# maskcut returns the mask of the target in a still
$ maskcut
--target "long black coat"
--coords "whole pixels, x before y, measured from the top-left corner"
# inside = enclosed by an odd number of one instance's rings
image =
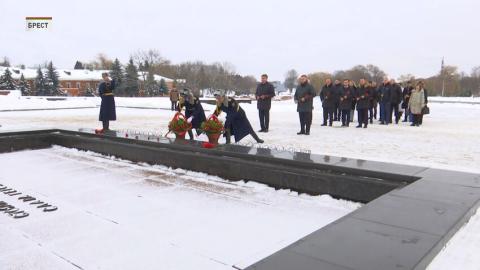
[[[99,121],[115,121],[116,119],[116,109],[113,91],[115,87],[115,82],[113,79],[112,81],[107,83],[106,81],[101,82],[98,88],[98,92],[101,97],[101,103],[99,117]]]
[[[340,100],[340,93],[343,87],[343,86],[340,82],[339,84],[335,84],[334,86],[335,100],[337,105],[339,104]]]
[[[203,108],[199,99],[195,97],[191,97],[193,98],[193,103],[188,100],[187,100],[179,106],[178,110],[181,111],[182,108],[185,108],[185,115],[187,119],[193,116],[193,119],[191,123],[193,128],[197,129],[201,127],[201,125],[206,119],[205,113]]]
[[[261,83],[257,85],[256,91],[257,103],[257,109],[262,110],[270,110],[271,106],[271,99],[275,96],[275,92],[274,87],[271,83],[267,82],[264,84]],[[265,96],[265,98],[260,98],[260,96]]]
[[[379,99],[381,103],[390,103],[391,99],[391,88],[390,84],[381,84],[378,89]]]
[[[402,90],[400,86],[401,85],[394,83],[396,84],[391,85],[391,87],[390,102],[393,104],[399,105],[402,100]]]
[[[374,87],[370,87],[369,89],[370,93],[369,100],[369,108],[374,108],[376,105],[378,100],[378,96],[377,89]]]
[[[316,94],[314,89],[312,85],[308,83],[304,83],[306,84],[299,84],[296,88],[294,99],[297,103],[297,112],[311,112],[313,109],[313,98],[314,98]],[[304,101],[301,100],[303,97]]]
[[[335,108],[336,98],[336,92],[335,87],[331,84],[329,85],[324,85],[321,90],[320,94],[320,98],[322,102],[322,107],[326,109],[333,109]]]
[[[369,88],[365,87],[366,86],[361,86],[357,88],[355,92],[355,96],[356,100],[357,100],[356,105],[357,110],[364,109],[368,109],[369,107],[369,99],[370,93]]]
[[[218,116],[222,111],[226,113],[226,120],[224,125],[225,129],[230,129],[231,134],[235,136],[235,142],[239,141],[249,134],[254,132],[252,127],[245,113],[245,112],[233,98],[226,98],[225,102],[217,106],[216,110],[215,110],[214,114]]]
[[[351,110],[353,99],[354,93],[354,89],[347,87],[348,88],[343,87],[340,91],[340,103],[339,108],[342,110]]]
[[[406,109],[407,108],[408,108],[409,101],[413,88],[414,87],[408,86],[407,86],[403,88],[402,95],[403,97],[402,108]]]

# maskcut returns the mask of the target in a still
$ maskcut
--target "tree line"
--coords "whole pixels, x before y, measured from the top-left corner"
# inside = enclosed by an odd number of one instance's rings
[[[78,69],[101,70],[111,70],[112,78],[116,79],[122,86],[117,91],[124,95],[131,96],[134,88],[137,83],[134,74],[138,71],[142,71],[144,75],[143,82],[145,86],[145,95],[152,96],[163,93],[166,88],[162,86],[162,80],[158,86],[153,79],[153,74],[158,74],[166,77],[175,79],[174,85],[180,87],[185,87],[191,89],[197,93],[201,90],[212,92],[220,89],[233,91],[238,95],[252,93],[255,89],[257,81],[254,76],[243,76],[237,73],[233,65],[227,62],[221,63],[217,62],[209,64],[201,61],[185,62],[178,64],[174,64],[169,60],[165,58],[156,50],[152,49],[148,50],[141,50],[132,54],[127,65],[122,65],[117,58],[112,59],[103,54],[98,54],[94,60],[85,63],[77,61],[74,68]]]
[[[430,95],[437,96],[441,96],[443,91],[444,96],[480,96],[480,66],[473,68],[471,73],[459,72],[457,67],[453,66],[444,66],[436,75],[424,78],[418,77],[411,74],[402,75],[396,80],[403,84],[409,81],[424,81]],[[308,74],[311,83],[318,92],[325,83],[325,79],[330,78],[334,80],[338,80],[349,79],[356,82],[363,78],[369,81],[375,82],[379,85],[387,74],[377,66],[369,64],[370,65],[358,65],[346,70],[340,70],[332,73],[326,72],[316,72]],[[295,88],[299,74],[295,69],[290,69],[285,75],[285,79],[284,84],[287,89],[291,89]]]
[[[155,49],[149,50],[140,50],[133,53],[127,63],[122,64],[117,58],[113,59],[101,53],[93,60],[84,62],[78,61],[74,64],[74,69],[105,70],[110,70],[111,77],[117,81],[117,94],[121,96],[137,96],[140,82],[144,87],[144,96],[156,96],[167,93],[168,89],[165,80],[158,82],[153,78],[155,73],[166,77],[176,79],[173,86],[190,88],[197,93],[201,90],[212,92],[219,89],[233,91],[238,95],[254,93],[257,82],[254,76],[243,76],[237,73],[233,65],[226,62],[207,63],[200,61],[186,62],[175,64],[165,58]],[[445,96],[480,96],[480,66],[474,67],[470,74],[460,72],[456,66],[444,66],[436,75],[425,78],[418,78],[411,74],[401,75],[397,80],[401,83],[408,81],[423,80],[432,95],[441,95],[443,91]],[[323,86],[326,78],[339,79],[341,80],[345,78],[358,81],[362,78],[380,83],[387,74],[377,66],[369,64],[367,65],[358,65],[346,70],[340,70],[332,72],[313,72],[308,75],[313,86],[318,90]],[[37,90],[41,89],[39,94],[48,95],[62,94],[58,89],[58,76],[51,61],[38,66],[36,82]],[[299,74],[296,70],[292,69],[285,74],[284,86],[288,89],[295,88]],[[0,89],[12,88],[8,74],[2,74],[0,80]],[[18,87],[22,87],[22,92],[28,93],[28,85],[20,80]],[[5,57],[0,62],[0,66],[10,66],[10,61]],[[45,67],[48,71],[44,75],[40,67]],[[139,81],[138,74],[139,70],[142,75]],[[25,68],[24,64],[17,67]]]

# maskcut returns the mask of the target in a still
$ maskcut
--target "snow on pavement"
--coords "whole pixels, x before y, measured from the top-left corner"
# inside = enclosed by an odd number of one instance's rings
[[[450,270],[454,269],[471,270],[480,270],[480,264],[480,210],[477,210],[477,212],[462,229],[459,230],[450,240],[447,245],[436,257],[426,270]]]
[[[0,183],[58,207],[58,211],[42,212],[36,206],[21,202],[17,198],[0,193],[0,199],[30,213],[29,217],[14,219],[0,212],[0,269],[227,269],[247,266],[360,207],[360,204],[334,199],[327,195],[319,196],[300,195],[286,190],[276,190],[257,183],[231,182],[209,175],[161,166],[151,166],[61,147],[54,147],[49,149],[17,152],[0,155],[1,172]]]

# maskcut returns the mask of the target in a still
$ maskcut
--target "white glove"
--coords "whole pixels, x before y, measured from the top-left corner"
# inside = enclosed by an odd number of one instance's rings
[[[186,122],[191,123],[194,117],[192,116],[186,120],[188,121]]]

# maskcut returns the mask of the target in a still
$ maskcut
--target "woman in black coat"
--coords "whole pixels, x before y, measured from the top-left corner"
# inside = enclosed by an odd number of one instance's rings
[[[222,111],[226,113],[226,120],[224,125],[225,131],[226,143],[229,144],[231,140],[231,135],[234,135],[235,139],[235,143],[239,141],[249,134],[259,143],[265,142],[257,136],[250,123],[245,113],[245,112],[233,98],[226,97],[222,91],[216,91],[215,96],[217,103],[217,107],[214,113],[217,117]]]
[[[183,108],[185,108],[185,116],[192,125],[192,129],[196,129],[197,136],[201,134],[201,125],[206,119],[205,113],[199,99],[193,95],[193,93],[189,89],[185,89],[180,91],[180,95],[179,104],[177,108],[180,113]],[[194,138],[192,130],[189,130],[188,132],[190,140],[193,140]]]
[[[101,104],[100,108],[99,119],[102,123],[103,128],[103,132],[109,130],[109,121],[116,121],[116,110],[114,96],[113,91],[115,87],[115,81],[111,79],[107,73],[102,73],[103,82],[101,82],[98,88],[98,92],[101,98]]]

